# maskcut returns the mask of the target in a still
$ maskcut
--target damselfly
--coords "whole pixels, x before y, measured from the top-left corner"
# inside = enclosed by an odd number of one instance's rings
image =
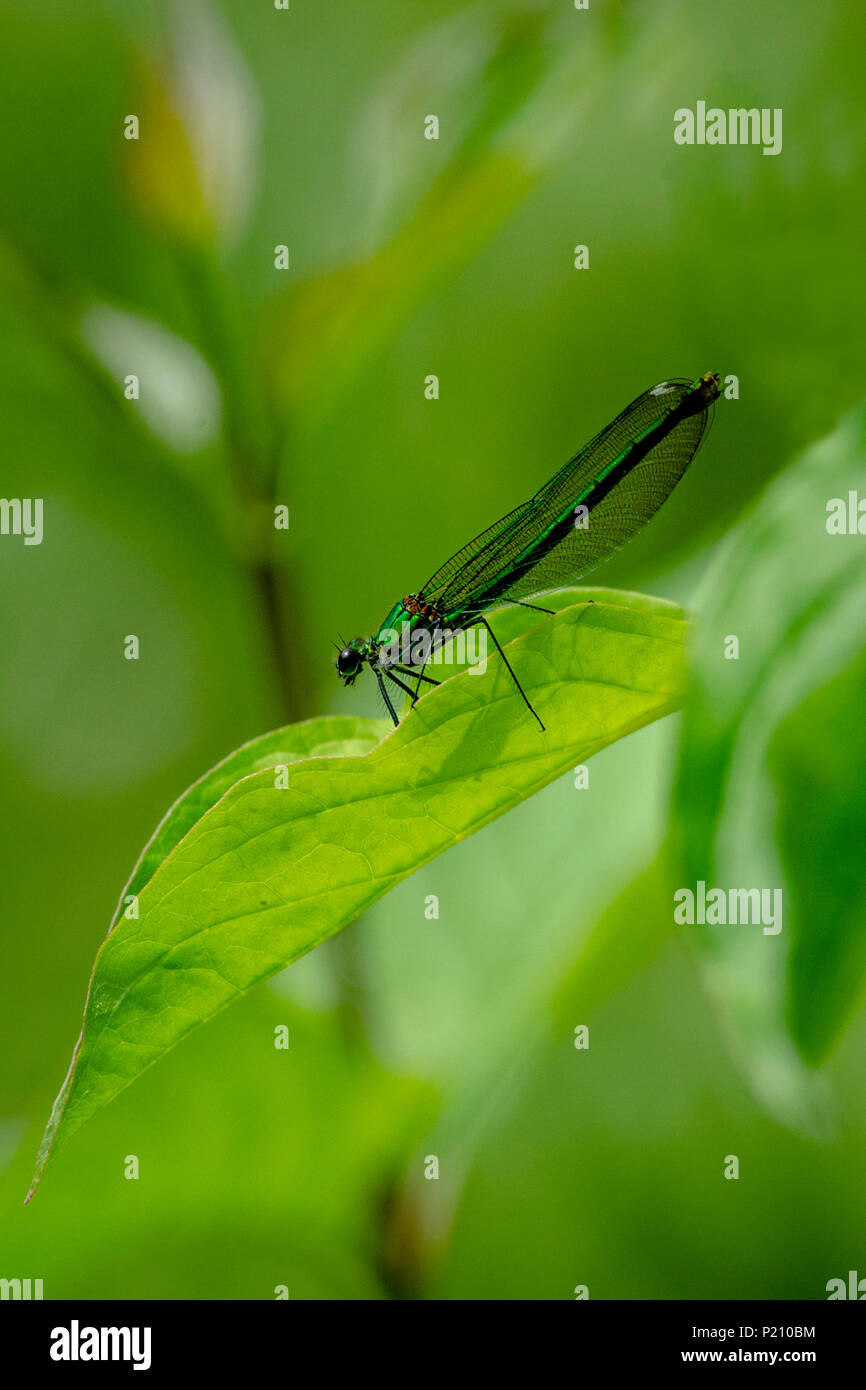
[[[696,381],[666,380],[641,394],[555,474],[534,496],[465,545],[418,590],[397,602],[372,637],[357,638],[338,648],[337,673],[350,686],[366,664],[372,669],[395,726],[399,721],[386,684],[387,680],[417,701],[422,684],[439,684],[424,672],[432,651],[451,636],[477,626],[485,627],[526,705],[541,725],[485,615],[491,607],[514,603],[533,608],[526,598],[573,583],[587,574],[633,537],[661,506],[685,472],[708,429],[720,387],[720,376],[709,372]],[[412,641],[422,633],[427,641]],[[404,677],[415,681],[414,691]]]

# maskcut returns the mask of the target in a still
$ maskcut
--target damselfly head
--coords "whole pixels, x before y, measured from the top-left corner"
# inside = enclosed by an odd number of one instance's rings
[[[363,658],[359,648],[362,644],[362,639],[355,639],[339,651],[335,661],[338,676],[348,685],[352,685],[360,672],[363,662]]]

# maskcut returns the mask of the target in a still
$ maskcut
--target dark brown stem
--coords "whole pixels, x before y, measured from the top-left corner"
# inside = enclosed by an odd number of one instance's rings
[[[309,691],[303,657],[305,642],[300,628],[299,607],[292,604],[294,621],[290,633],[286,619],[289,603],[290,587],[285,574],[269,558],[254,562],[251,568],[251,580],[263,620],[275,685],[278,696],[282,722],[291,723],[307,716]]]

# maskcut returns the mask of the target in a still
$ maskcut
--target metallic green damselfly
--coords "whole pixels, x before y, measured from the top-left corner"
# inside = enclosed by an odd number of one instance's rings
[[[540,723],[485,615],[491,607],[513,603],[536,609],[526,598],[578,581],[631,539],[656,512],[682,477],[707,432],[720,390],[720,376],[709,372],[696,381],[667,380],[642,393],[556,473],[534,496],[472,540],[452,557],[420,589],[397,602],[372,637],[354,639],[338,649],[337,674],[350,686],[366,664],[372,669],[395,726],[399,721],[385,682],[391,682],[417,702],[422,684],[439,684],[424,672],[432,652],[450,637],[477,626],[485,627],[530,712]],[[415,680],[414,691],[404,678]]]

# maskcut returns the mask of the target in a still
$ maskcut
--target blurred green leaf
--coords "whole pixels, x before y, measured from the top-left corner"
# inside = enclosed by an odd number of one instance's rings
[[[402,1195],[436,1260],[441,1258],[478,1149],[490,1132],[506,1123],[509,1116],[524,1105],[551,1053],[574,1047],[574,1028],[592,1017],[638,973],[645,970],[675,932],[670,906],[670,862],[665,849],[604,908],[586,935],[577,932],[579,945],[562,964],[561,972],[536,995],[528,991],[531,1002],[523,1018],[513,1006],[509,1012],[508,1047],[501,1038],[479,1066],[477,1058],[467,1058],[463,1073],[465,1083],[443,1112],[426,1141],[430,1152],[449,1154],[448,1180],[429,1184],[418,1171],[411,1174]]]
[[[775,733],[814,693],[847,669],[866,643],[866,581],[860,536],[828,533],[828,503],[853,491],[866,498],[866,404],[845,416],[835,433],[812,447],[769,488],[756,509],[729,537],[695,605],[703,614],[695,645],[693,685],[686,708],[675,796],[675,811],[686,884],[781,887],[784,872],[773,837],[777,795],[783,790],[794,802],[782,811],[788,852],[791,848],[790,815],[804,815],[803,790],[787,775],[772,784],[767,753]],[[696,941],[712,991],[724,1013],[742,1063],[765,1103],[779,1116],[796,1123],[817,1121],[814,1099],[785,1025],[786,958],[791,932],[767,936],[757,928],[703,926],[690,938]],[[831,973],[810,979],[811,997],[827,988],[836,996],[816,1006],[826,1044],[841,1001]],[[797,899],[805,881],[799,876],[789,883],[783,899],[810,934],[827,934],[827,922],[804,914],[804,903]],[[809,810],[810,844],[822,839],[842,807],[824,817],[824,801]],[[862,797],[856,760],[846,763],[850,784],[845,800]],[[725,660],[725,645],[732,636],[739,641],[739,659]],[[797,1043],[805,1041],[802,1024],[793,1032]],[[819,703],[811,705],[814,718],[824,720]],[[805,961],[801,943],[797,975]],[[814,1037],[807,1051],[815,1056]],[[842,795],[838,780],[832,794]]]
[[[524,608],[503,611],[499,630],[526,691],[547,726],[543,735],[526,710],[503,663],[492,656],[485,674],[462,673],[428,694],[405,721],[365,755],[357,756],[357,739],[370,739],[370,721],[340,721],[340,730],[353,736],[350,755],[303,757],[291,767],[288,786],[280,786],[273,770],[305,747],[334,746],[335,720],[320,720],[254,741],[193,789],[188,807],[180,802],[157,833],[159,850],[176,845],[161,864],[147,852],[132,881],[141,883],[137,919],[123,916],[98,953],[86,1006],[84,1028],[40,1149],[36,1182],[58,1134],[68,1136],[181,1039],[251,987],[336,933],[407,875],[613,741],[678,708],[682,692],[684,617],[667,602],[623,595],[621,602],[574,601],[545,622]],[[177,841],[197,805],[211,808]],[[557,604],[584,597],[583,591],[560,591]],[[214,805],[228,775],[238,778]]]
[[[793,1037],[806,1060],[817,1064],[824,1059],[863,996],[866,973],[866,892],[860,850],[866,842],[866,799],[861,772],[866,764],[866,660],[862,656],[854,666],[814,693],[777,730],[769,747],[769,763],[779,802],[778,838],[781,856],[793,900],[788,915],[791,933],[788,987],[788,1022]]]
[[[503,154],[491,155],[480,165],[473,165],[439,185],[400,232],[369,260],[323,273],[291,287],[274,299],[265,314],[262,358],[272,374],[275,403],[311,414],[332,409],[348,377],[400,328],[429,293],[482,246],[529,186],[527,175],[517,162]]]
[[[156,62],[143,52],[136,52],[133,61],[137,88],[130,113],[139,116],[139,137],[125,142],[123,170],[130,192],[145,218],[183,243],[202,248],[233,239],[245,219],[253,192],[260,113],[256,85],[220,11],[203,0],[178,0],[167,8],[163,52]]]
[[[572,15],[520,3],[501,13],[488,4],[477,4],[428,28],[375,96],[361,128],[366,202],[369,198],[369,160],[376,160],[378,185],[372,200],[373,234],[360,232],[368,244],[357,260],[290,285],[267,309],[262,336],[262,358],[271,374],[275,404],[313,416],[332,410],[341,387],[357,368],[399,330],[428,296],[480,250],[574,139],[601,89],[604,35],[593,25],[576,40]],[[424,139],[424,120],[439,113],[440,138]]]
[[[218,384],[203,357],[193,346],[155,321],[102,304],[95,304],[86,309],[80,329],[85,343],[119,385],[124,384],[126,372],[133,371],[139,379],[141,395],[135,398],[135,406],[150,429],[171,449],[180,454],[194,454],[219,438],[222,406]]]

